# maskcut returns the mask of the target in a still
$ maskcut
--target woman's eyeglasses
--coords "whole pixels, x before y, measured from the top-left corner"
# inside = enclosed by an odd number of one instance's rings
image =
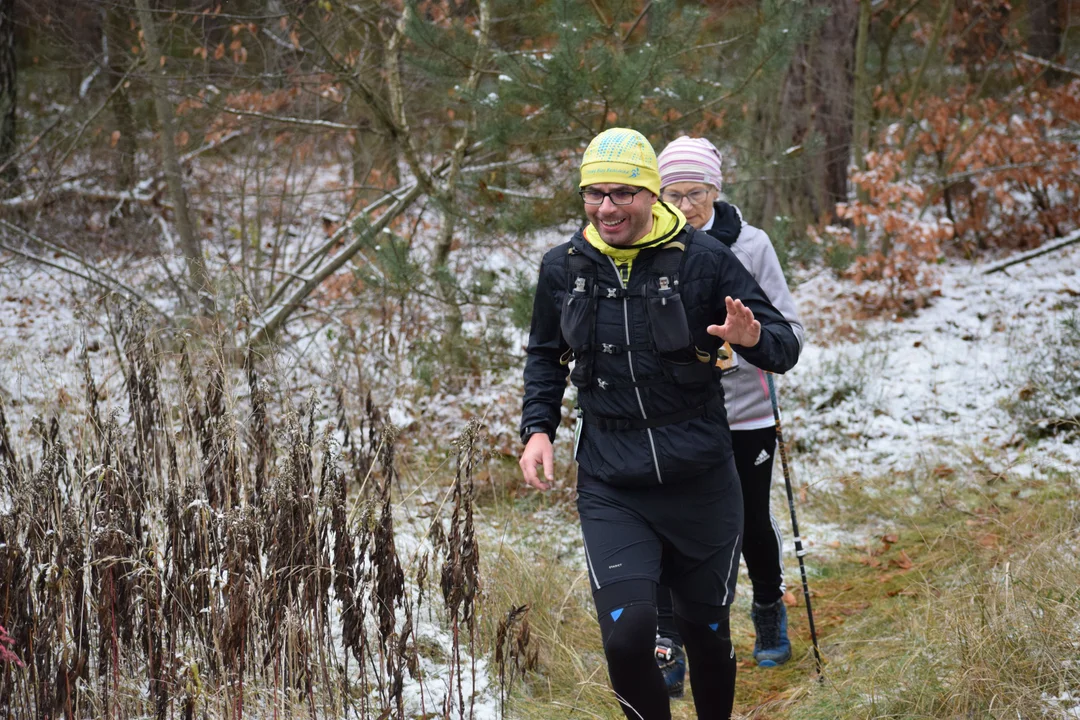
[[[685,198],[693,205],[699,205],[706,201],[710,191],[703,189],[696,189],[685,194],[669,191],[664,191],[661,196],[664,201],[675,206],[679,206]]]

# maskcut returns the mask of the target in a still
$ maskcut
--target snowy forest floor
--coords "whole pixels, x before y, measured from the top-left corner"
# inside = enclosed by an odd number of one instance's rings
[[[982,266],[959,262],[944,266],[940,293],[927,308],[905,318],[859,320],[849,300],[852,287],[824,272],[802,279],[795,293],[807,330],[807,345],[797,368],[779,383],[807,570],[824,671],[818,683],[779,463],[774,480],[774,512],[785,532],[793,662],[775,671],[754,668],[745,570],[733,612],[733,637],[739,659],[736,710],[740,718],[1012,717],[1080,717],[1080,505],[1080,399],[1080,245],[987,276]],[[539,495],[523,488],[513,457],[495,455],[477,478],[476,517],[487,647],[477,652],[494,667],[494,627],[507,609],[528,604],[530,636],[517,635],[523,647],[537,652],[537,666],[501,683],[514,686],[506,717],[619,717],[606,678],[573,508],[573,486],[564,427],[556,447],[560,481],[550,493]],[[29,454],[37,442],[30,418],[79,414],[84,390],[77,360],[83,333],[106,348],[111,341],[64,278],[12,260],[0,276],[0,386],[16,446]],[[402,460],[406,499],[398,501],[400,545],[416,558],[423,543],[424,507],[444,503],[447,484],[423,468],[439,464],[437,453],[417,449]],[[494,669],[479,683],[477,718],[494,718],[500,713]],[[104,398],[122,398],[122,379],[103,361],[96,365]],[[515,397],[517,375],[501,380],[491,397]],[[417,420],[405,435],[450,435],[447,427],[422,427]],[[675,718],[693,718],[691,701],[673,702]]]

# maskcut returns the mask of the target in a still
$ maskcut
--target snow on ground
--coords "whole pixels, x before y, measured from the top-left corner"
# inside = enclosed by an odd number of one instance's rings
[[[1050,439],[1025,449],[1018,424],[1005,408],[1029,381],[1033,363],[1041,361],[1066,318],[1076,315],[1080,306],[1080,246],[1073,246],[990,275],[983,274],[984,266],[953,262],[944,269],[940,297],[911,318],[852,323],[859,338],[852,342],[829,340],[827,332],[809,333],[799,364],[780,382],[781,401],[786,402],[785,424],[797,450],[794,458],[804,483],[827,484],[840,475],[878,474],[969,462],[991,448],[1002,451],[1012,471],[1033,474],[1080,467],[1080,446]],[[809,323],[833,312],[832,304],[851,287],[820,274],[794,291],[802,316]],[[824,328],[846,321],[836,318],[824,323]]]

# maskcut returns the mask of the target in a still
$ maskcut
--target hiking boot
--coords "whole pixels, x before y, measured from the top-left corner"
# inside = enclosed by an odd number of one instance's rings
[[[658,666],[662,672],[669,697],[680,698],[684,696],[684,682],[686,670],[686,662],[683,648],[673,643],[669,638],[658,637],[655,646],[655,658]]]
[[[755,628],[756,637],[753,655],[760,667],[775,667],[788,661],[791,657],[791,646],[787,631],[787,618],[786,607],[782,598],[774,603],[764,605],[753,603],[751,615]]]

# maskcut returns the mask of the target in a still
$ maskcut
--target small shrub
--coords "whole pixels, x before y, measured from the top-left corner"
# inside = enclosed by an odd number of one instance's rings
[[[1080,313],[1075,312],[1060,324],[1058,341],[1048,344],[1043,356],[1032,358],[1027,381],[1008,408],[1021,423],[1025,434],[1033,440],[1051,436],[1061,436],[1069,443],[1080,437]]]

